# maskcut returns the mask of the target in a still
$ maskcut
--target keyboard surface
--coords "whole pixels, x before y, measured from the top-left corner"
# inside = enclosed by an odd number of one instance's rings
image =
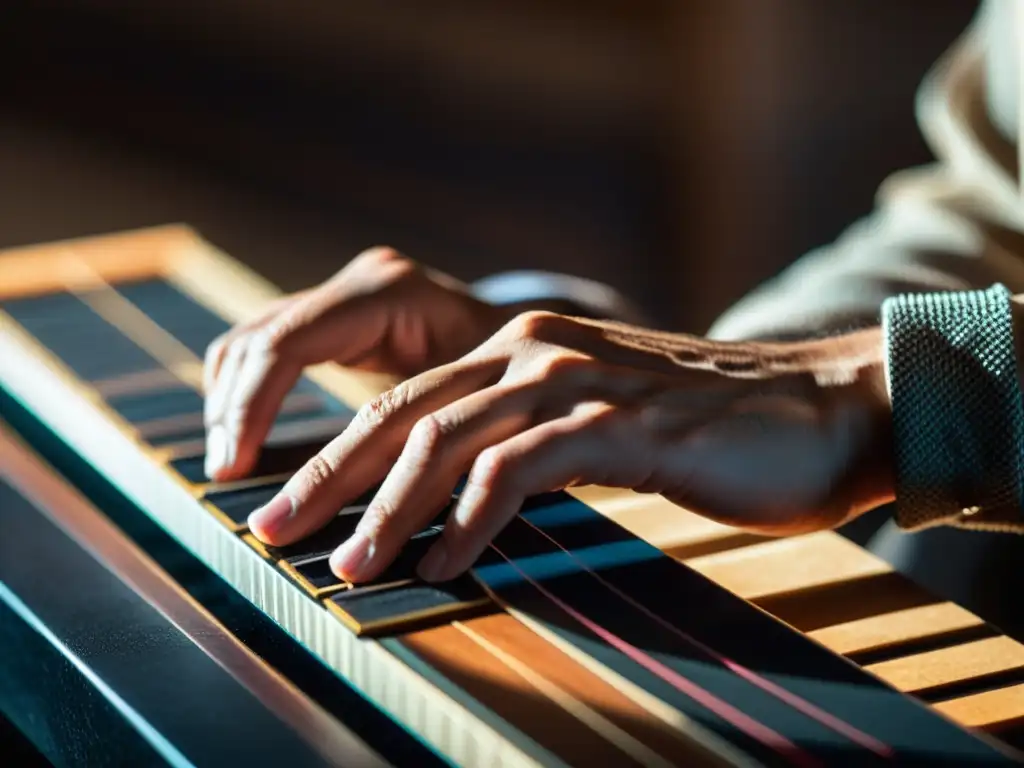
[[[0,346],[19,365],[0,369],[0,384],[153,521],[398,722],[456,763],[510,765],[611,760],[610,764],[673,764],[683,755],[732,764],[859,764],[976,759],[994,765],[1007,761],[998,746],[950,723],[923,705],[747,602],[807,590],[813,569],[764,569],[756,576],[730,562],[757,548],[741,536],[730,538],[663,507],[680,541],[695,531],[713,531],[714,548],[695,555],[700,536],[693,537],[687,568],[638,534],[645,516],[630,511],[628,526],[615,523],[614,497],[552,494],[531,500],[468,575],[444,585],[426,585],[415,577],[415,563],[443,528],[447,505],[374,584],[354,586],[337,580],[325,565],[329,554],[351,529],[370,497],[345,501],[327,528],[287,548],[264,547],[246,530],[246,514],[277,491],[285,479],[340,429],[370,390],[338,371],[313,371],[293,390],[252,476],[233,483],[211,483],[203,475],[201,356],[207,342],[271,293],[248,284],[236,267],[205,254],[189,234],[160,252],[158,268],[126,267],[106,255],[122,246],[101,239],[73,247],[72,262],[86,264],[62,290],[41,287],[42,278],[0,304]],[[879,578],[885,570],[868,557],[851,564],[850,575]],[[838,551],[833,538],[821,537],[811,561]],[[780,542],[802,556],[814,541]],[[829,584],[831,565],[818,570],[819,589]],[[217,284],[248,296],[219,298]]]

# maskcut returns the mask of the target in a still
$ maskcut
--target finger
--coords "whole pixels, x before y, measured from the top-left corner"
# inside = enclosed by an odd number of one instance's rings
[[[231,342],[223,354],[219,372],[215,382],[204,403],[204,420],[207,428],[205,470],[207,477],[214,478],[221,466],[229,466],[233,461],[233,444],[223,420],[234,386],[242,367],[246,349],[244,338],[239,337]]]
[[[629,420],[619,408],[603,403],[591,403],[577,409],[570,416],[544,423],[483,451],[474,463],[465,488],[447,521],[441,538],[428,552],[419,565],[419,575],[427,581],[445,581],[461,574],[473,564],[492,540],[519,511],[527,497],[581,483],[631,487],[642,483],[649,464],[649,451],[629,425]]]
[[[331,567],[339,577],[352,582],[372,580],[388,566],[411,537],[426,527],[434,517],[449,501],[457,481],[481,450],[531,427],[541,393],[537,386],[515,387],[494,386],[471,394],[421,418],[413,427],[401,453],[353,534],[353,538],[367,537],[374,545],[365,557],[350,557],[347,553],[358,550],[358,542],[346,541],[332,556]]]
[[[223,359],[228,347],[237,334],[231,330],[219,336],[207,347],[204,358],[203,371],[203,391],[207,396],[213,391],[220,371]]]
[[[281,405],[301,374],[302,366],[271,352],[264,340],[258,334],[249,337],[239,370],[220,415],[219,426],[223,429],[229,444],[227,461],[216,467],[208,464],[209,475],[219,481],[242,477],[252,470],[264,441],[273,425]]]
[[[240,338],[261,327],[269,320],[290,305],[300,300],[307,292],[303,291],[273,300],[257,317],[234,327],[219,336],[208,346],[204,356],[203,377],[203,385],[204,391],[207,395],[213,390],[220,371],[224,356],[231,343]]]
[[[210,427],[207,442],[206,472],[208,477],[221,481],[242,477],[251,470],[283,400],[298,379],[304,365],[322,360],[306,358],[293,342],[297,334],[296,329],[315,324],[310,321],[316,314],[316,297],[309,291],[278,301],[246,332],[235,337],[223,356],[219,374],[206,403],[205,411]]]
[[[412,427],[419,418],[457,399],[488,385],[496,377],[493,364],[452,363],[417,376],[380,395],[362,407],[344,432],[324,448],[291,478],[276,498],[249,516],[249,528],[261,541],[273,545],[284,545],[300,539],[323,526],[348,502],[360,496],[382,480],[401,452]]]

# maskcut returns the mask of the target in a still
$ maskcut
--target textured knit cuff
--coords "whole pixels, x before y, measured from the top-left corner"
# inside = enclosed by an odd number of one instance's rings
[[[1016,365],[1010,292],[999,283],[984,291],[906,295],[888,299],[881,310],[886,349],[886,374],[893,410],[897,524],[903,529],[914,530],[941,524],[992,530],[1019,529],[1022,519],[1022,459],[1024,448],[1024,411]]]

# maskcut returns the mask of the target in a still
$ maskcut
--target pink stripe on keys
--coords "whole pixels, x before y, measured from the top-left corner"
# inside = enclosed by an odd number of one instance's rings
[[[519,566],[492,543],[490,547],[507,562],[509,566],[558,608],[614,648],[744,733],[777,752],[793,764],[805,768],[824,766],[818,759],[781,734],[759,722],[682,675],[666,666],[643,651],[565,603],[522,570]]]

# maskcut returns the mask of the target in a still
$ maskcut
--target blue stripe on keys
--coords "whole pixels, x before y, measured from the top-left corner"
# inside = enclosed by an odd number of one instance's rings
[[[203,412],[203,397],[191,388],[183,387],[152,392],[122,394],[107,398],[107,403],[120,415],[133,425],[155,420]]]
[[[163,367],[158,361],[94,311],[77,296],[68,292],[61,292],[38,296],[2,301],[0,307],[81,379],[88,381],[98,381]]]

